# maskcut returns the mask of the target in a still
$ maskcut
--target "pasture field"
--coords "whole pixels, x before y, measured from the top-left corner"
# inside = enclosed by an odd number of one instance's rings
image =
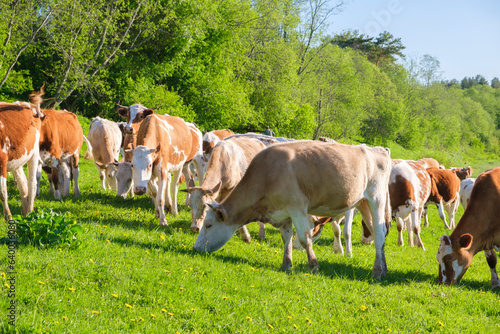
[[[249,229],[253,238],[250,244],[244,243],[236,235],[220,250],[211,254],[196,253],[192,249],[197,236],[189,230],[191,216],[182,192],[179,201],[180,216],[167,216],[169,227],[159,227],[151,200],[145,196],[125,200],[116,198],[112,191],[102,191],[96,169],[91,161],[81,160],[80,180],[82,196],[76,200],[72,195],[58,202],[48,192],[47,178],[43,176],[40,196],[35,203],[36,208],[53,208],[56,212],[67,213],[87,230],[79,237],[82,242],[79,248],[57,247],[42,248],[23,244],[17,249],[15,266],[16,316],[15,327],[8,325],[7,310],[9,305],[7,276],[2,273],[0,306],[1,312],[0,332],[37,333],[329,333],[471,333],[500,332],[500,295],[490,289],[490,271],[482,254],[478,254],[461,282],[451,287],[437,285],[438,265],[435,257],[441,234],[449,234],[439,218],[435,207],[430,207],[430,226],[422,229],[422,237],[427,250],[397,246],[397,233],[394,223],[386,240],[386,254],[389,273],[380,283],[370,276],[375,254],[373,246],[361,244],[360,215],[356,216],[353,228],[353,259],[332,252],[333,232],[328,225],[314,249],[320,264],[319,275],[310,275],[305,252],[294,251],[294,265],[289,272],[279,272],[283,254],[283,247],[279,231],[267,224],[265,241],[257,240],[258,224],[250,224]],[[21,212],[18,192],[9,178],[9,203],[14,215]],[[7,245],[0,245],[0,272],[7,272]],[[7,224],[3,221],[0,232],[6,236]],[[460,206],[458,217],[464,212]]]

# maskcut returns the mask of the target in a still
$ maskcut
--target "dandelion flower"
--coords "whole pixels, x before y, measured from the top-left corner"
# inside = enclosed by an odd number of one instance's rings
[[[101,313],[98,311],[93,310],[92,313],[92,314],[96,314],[97,315]]]
[[[180,290],[184,290],[184,288],[182,287],[180,287]]]
[[[298,326],[295,324],[292,326],[296,329],[298,329]]]
[[[149,315],[153,318],[157,317],[155,316],[157,315],[151,314]]]
[[[62,320],[66,321],[69,319],[65,316],[62,316]]]
[[[149,254],[149,252],[150,251],[146,250],[146,253]]]
[[[90,262],[93,263],[94,263],[94,260],[93,259],[89,259]]]
[[[363,305],[360,307],[361,311],[364,311],[368,308],[364,305]]]
[[[160,237],[163,241],[165,238],[165,236],[161,235]]]
[[[133,322],[137,321],[134,319],[133,319],[129,319]]]
[[[286,317],[289,319],[292,319],[292,316],[290,315]]]
[[[188,270],[183,270],[184,273],[188,273]]]
[[[225,296],[223,296],[222,299],[225,300],[228,298]]]
[[[245,318],[249,321],[252,321],[252,318],[248,316]]]
[[[77,289],[75,288],[70,288],[72,287],[68,288],[70,291],[74,291]]]
[[[143,321],[145,320],[141,317],[139,317],[139,321]]]
[[[440,326],[444,326],[444,323],[440,322],[439,323]]]
[[[268,324],[268,326],[270,329],[274,329],[274,327],[270,324]]]
[[[125,306],[128,308],[133,308],[133,306],[129,304],[125,303]]]
[[[54,323],[58,325],[60,323],[58,321],[54,321],[56,322]]]
[[[3,271],[2,274],[2,279],[6,278],[6,275]]]
[[[118,295],[116,294],[111,294],[112,297],[118,298]]]
[[[44,285],[45,283],[46,282],[38,281],[38,283]]]
[[[164,271],[167,273],[170,273],[170,271],[165,269]]]
[[[3,285],[8,288],[9,289],[10,289],[10,285],[6,283]]]
[[[167,310],[163,308],[164,309],[161,309],[162,312],[167,313],[168,311]]]
[[[175,314],[171,313],[168,313],[168,315],[173,316]]]

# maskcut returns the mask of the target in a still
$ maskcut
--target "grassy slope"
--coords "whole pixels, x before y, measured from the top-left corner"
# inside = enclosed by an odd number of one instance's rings
[[[329,226],[314,248],[320,264],[319,275],[309,275],[306,253],[294,250],[294,266],[289,273],[279,272],[283,251],[281,238],[277,229],[267,226],[265,241],[257,241],[258,225],[249,225],[254,241],[246,245],[235,235],[222,250],[206,255],[191,251],[196,237],[190,230],[190,213],[181,194],[180,216],[169,217],[169,227],[158,227],[151,200],[144,196],[125,200],[116,199],[113,193],[101,191],[94,163],[82,160],[80,173],[82,197],[76,200],[72,196],[60,202],[54,200],[48,192],[47,180],[43,178],[41,196],[36,201],[36,207],[53,208],[57,211],[67,212],[87,229],[82,246],[75,250],[54,247],[47,249],[21,245],[17,253],[17,331],[23,333],[41,332],[60,333],[190,333],[237,332],[248,333],[271,332],[346,333],[377,332],[498,332],[500,328],[498,320],[500,296],[489,289],[489,269],[482,254],[477,255],[461,283],[452,287],[436,285],[438,267],[435,258],[440,236],[446,232],[434,206],[429,209],[431,226],[423,229],[422,237],[428,251],[396,245],[397,233],[393,227],[386,240],[386,252],[389,275],[379,283],[370,277],[375,254],[373,246],[360,244],[361,229],[358,215],[353,230],[353,259],[332,253],[333,234]],[[8,332],[5,316],[8,300],[3,277],[0,307],[1,331]],[[15,215],[21,211],[17,191],[9,183],[10,207]],[[0,271],[6,272],[7,248],[4,244],[0,248]],[[1,233],[6,234],[6,226],[2,224]]]

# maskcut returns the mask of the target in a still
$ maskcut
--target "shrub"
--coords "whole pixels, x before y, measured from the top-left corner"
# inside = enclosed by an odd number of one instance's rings
[[[76,249],[80,244],[80,240],[77,240],[77,235],[85,231],[76,221],[72,222],[68,218],[66,214],[59,214],[47,209],[40,209],[31,213],[25,217],[21,215],[16,215],[12,217],[16,224],[17,240],[19,244],[31,244],[36,246],[47,247],[54,245],[66,245]]]

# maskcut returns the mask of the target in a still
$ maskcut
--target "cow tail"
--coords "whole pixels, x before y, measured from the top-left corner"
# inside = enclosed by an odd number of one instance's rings
[[[386,236],[388,235],[390,226],[391,226],[392,216],[392,210],[390,200],[390,194],[387,188],[386,197],[385,216],[385,222],[387,233],[386,231]]]
[[[93,155],[93,151],[92,146],[90,142],[86,137],[85,135],[82,135],[84,140],[85,141],[87,145],[87,149],[85,154],[83,159],[92,160],[94,159]]]

